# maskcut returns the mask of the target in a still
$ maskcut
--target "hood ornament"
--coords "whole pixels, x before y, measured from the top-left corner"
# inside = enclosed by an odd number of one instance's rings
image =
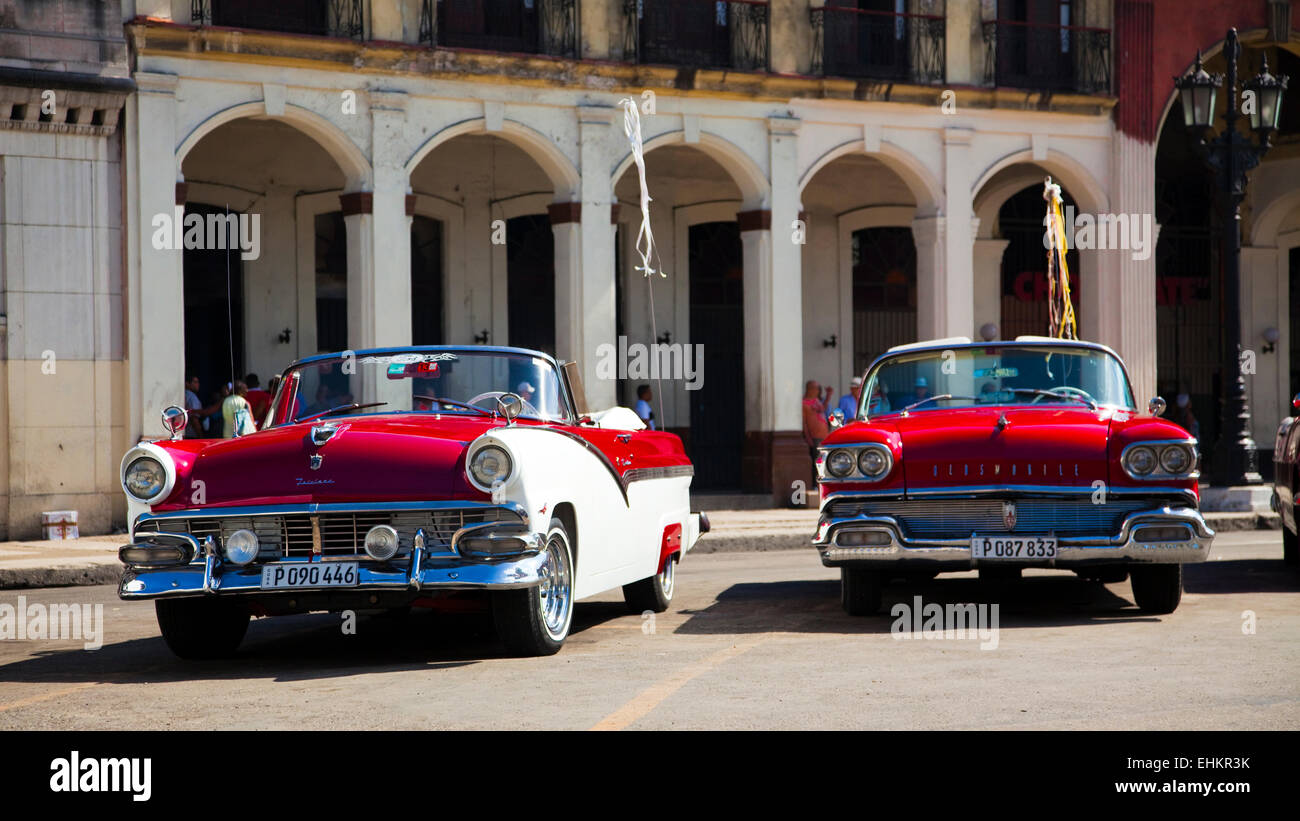
[[[316,425],[311,428],[311,437],[313,444],[319,447],[324,445],[339,431],[339,426],[331,423]]]
[[[997,421],[995,428],[995,433],[1003,430],[1009,425],[1009,421],[1005,413],[1002,413]]]

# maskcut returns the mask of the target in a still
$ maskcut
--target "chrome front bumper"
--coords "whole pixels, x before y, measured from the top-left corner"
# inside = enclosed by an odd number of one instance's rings
[[[1164,506],[1136,512],[1126,516],[1118,533],[1109,535],[1057,537],[1057,558],[1050,560],[1015,561],[1016,565],[1071,568],[1094,564],[1127,563],[1193,563],[1207,560],[1215,533],[1194,508]],[[897,519],[891,516],[860,516],[822,519],[813,542],[825,566],[856,565],[904,566],[913,565],[929,569],[961,570],[975,568],[979,563],[1008,565],[1008,560],[974,560],[969,540],[977,534],[963,539],[913,539],[906,537]],[[869,546],[846,546],[838,543],[842,534],[851,531],[870,531],[888,534],[889,543]],[[1185,538],[1169,541],[1137,541],[1138,531],[1148,526],[1166,527],[1177,526],[1184,529]],[[1007,532],[998,534],[981,532],[978,536],[999,536],[1032,535]]]
[[[380,591],[417,593],[425,590],[524,589],[541,583],[547,559],[543,534],[531,531],[521,511],[519,520],[476,523],[455,532],[448,545],[433,544],[418,530],[411,552],[383,562],[364,555],[289,558],[239,565],[224,559],[220,549],[210,537],[201,542],[189,533],[165,532],[138,533],[135,540],[118,551],[126,566],[119,585],[119,596],[124,599],[151,599],[169,597],[251,594],[262,595]],[[263,589],[261,583],[264,566],[294,567],[323,566],[340,562],[357,564],[357,585]],[[140,560],[141,555],[150,553],[164,558],[154,562]],[[491,556],[482,550],[504,550],[508,555]],[[165,558],[179,552],[180,560]]]

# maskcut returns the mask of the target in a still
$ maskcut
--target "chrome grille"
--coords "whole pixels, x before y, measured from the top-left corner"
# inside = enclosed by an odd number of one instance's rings
[[[316,514],[321,536],[321,555],[327,557],[353,556],[364,553],[364,539],[367,532],[376,525],[390,525],[399,533],[399,554],[410,553],[417,530],[423,528],[426,535],[426,550],[433,552],[448,552],[454,532],[467,525],[502,519],[502,510],[472,508],[422,511],[395,511],[333,512]],[[136,532],[178,532],[191,534],[201,542],[210,535],[223,548],[225,539],[239,529],[251,529],[257,534],[260,546],[258,561],[271,561],[281,558],[306,558],[313,555],[313,514],[295,513],[284,515],[176,518],[146,520],[138,524]]]
[[[1003,499],[936,499],[880,500],[846,499],[829,503],[826,510],[831,518],[846,518],[860,515],[893,517],[898,520],[906,536],[918,538],[965,538],[974,533],[998,533],[1009,532],[1003,523]],[[1110,535],[1118,532],[1124,518],[1131,513],[1152,507],[1152,501],[1137,499],[1108,499],[1105,504],[1092,504],[1090,496],[1078,499],[1024,498],[1012,500],[1018,509],[1014,533],[1054,533],[1060,535]]]

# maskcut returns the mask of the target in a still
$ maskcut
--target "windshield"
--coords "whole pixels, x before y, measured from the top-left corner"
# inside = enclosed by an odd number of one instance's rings
[[[1083,348],[1015,346],[991,346],[975,348],[959,348],[903,354],[882,361],[867,377],[858,414],[871,417],[900,412],[989,405],[1051,405],[1135,407],[1123,368],[1115,357],[1106,352]]]
[[[286,424],[313,417],[332,418],[363,414],[403,412],[418,412],[484,415],[475,409],[492,412],[497,410],[496,399],[510,392],[525,400],[520,416],[548,421],[567,420],[569,411],[562,395],[558,373],[550,360],[530,355],[468,349],[451,351],[399,351],[357,355],[348,353],[294,367],[285,374],[271,414],[275,424]]]

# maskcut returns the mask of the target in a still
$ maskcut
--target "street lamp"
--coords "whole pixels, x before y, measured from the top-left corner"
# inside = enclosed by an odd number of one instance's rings
[[[1236,128],[1241,115],[1237,91],[1237,62],[1240,51],[1236,28],[1227,31],[1224,53],[1227,64],[1226,105],[1223,117],[1226,127],[1216,138],[1208,138],[1213,119],[1216,92],[1224,80],[1222,75],[1211,75],[1203,70],[1200,52],[1190,73],[1174,79],[1184,108],[1184,122],[1216,176],[1223,216],[1224,326],[1222,360],[1224,377],[1220,408],[1220,430],[1211,466],[1212,482],[1216,487],[1260,483],[1257,448],[1251,433],[1251,417],[1240,359],[1242,340],[1240,313],[1240,204],[1244,198],[1248,172],[1258,165],[1270,146],[1272,132],[1276,129],[1288,77],[1268,74],[1266,58],[1261,72],[1242,86],[1252,97],[1244,102],[1249,109],[1250,126],[1258,138],[1258,146]]]

